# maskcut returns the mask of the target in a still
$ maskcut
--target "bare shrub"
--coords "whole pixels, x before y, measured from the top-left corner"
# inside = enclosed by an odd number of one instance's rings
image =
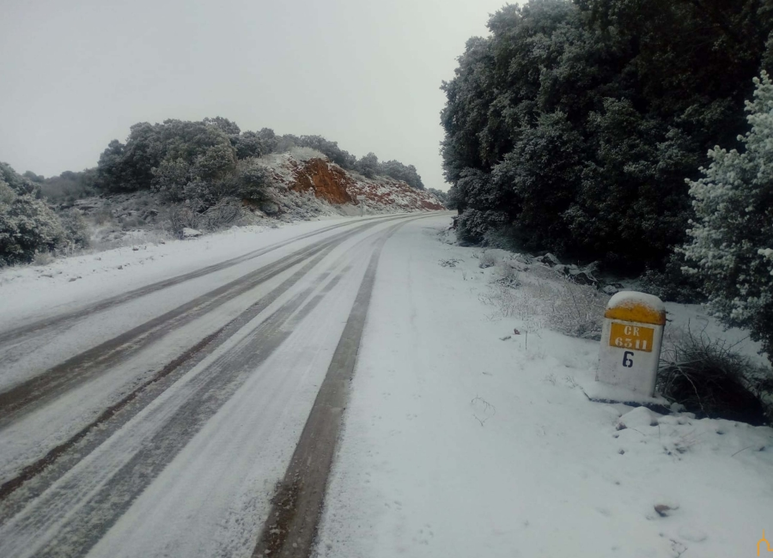
[[[493,267],[498,263],[498,259],[494,253],[487,251],[483,251],[478,255],[479,263],[479,268],[484,269],[491,267]]]
[[[68,247],[75,249],[81,249],[89,247],[90,243],[90,230],[87,223],[82,214],[79,210],[74,208],[60,214],[60,219],[67,235]]]
[[[49,252],[36,252],[33,257],[32,264],[36,266],[44,266],[49,264],[54,261],[54,256]]]
[[[578,283],[570,277],[560,276],[553,291],[554,297],[548,305],[547,322],[549,328],[570,336],[596,340],[600,339],[603,317],[609,297],[601,293],[594,287]]]
[[[596,340],[600,339],[603,317],[609,297],[592,286],[579,284],[570,277],[543,266],[533,266],[528,274],[520,272],[510,264],[509,269],[501,272],[505,274],[492,285],[492,290],[485,301],[496,306],[501,315],[507,317],[516,317],[527,322],[527,327],[538,329],[542,326],[570,336]]]
[[[657,390],[667,398],[680,404],[700,418],[706,417],[740,421],[755,425],[766,424],[773,419],[773,410],[765,398],[773,392],[773,375],[769,369],[754,363],[748,358],[735,351],[735,345],[722,340],[712,339],[703,331],[695,333],[688,326],[687,330],[674,330],[670,334],[661,356],[661,363],[657,379]]]
[[[504,317],[512,317],[522,320],[527,331],[537,331],[545,327],[545,321],[543,313],[543,304],[541,298],[535,296],[531,284],[528,289],[515,288],[518,283],[517,276],[512,286],[498,281],[492,284],[488,293],[480,297],[484,303],[495,307],[498,315]]]
[[[231,199],[226,199],[211,207],[198,217],[199,226],[209,231],[213,231],[232,226],[242,218],[243,214],[241,204],[235,200]]]
[[[133,212],[123,216],[118,219],[120,225],[123,230],[139,229],[146,225],[145,220],[138,214]]]
[[[196,229],[199,225],[199,215],[188,206],[183,204],[170,205],[166,213],[167,226],[168,230],[176,237],[181,238],[183,229],[188,228]]]
[[[103,225],[112,222],[113,216],[110,210],[106,207],[102,207],[93,213],[92,217],[94,221],[97,225]]]
[[[244,217],[244,211],[240,202],[232,198],[227,198],[204,210],[197,211],[188,204],[178,204],[170,206],[166,212],[167,230],[177,237],[182,237],[182,233],[185,228],[199,229],[212,232],[238,224]]]
[[[513,262],[505,260],[500,260],[496,265],[497,278],[496,282],[503,286],[511,288],[515,288],[520,285],[519,278],[519,267]]]

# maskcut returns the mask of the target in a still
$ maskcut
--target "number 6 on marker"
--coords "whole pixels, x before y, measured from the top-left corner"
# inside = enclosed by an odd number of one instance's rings
[[[625,351],[623,357],[623,361],[622,363],[624,367],[626,367],[631,368],[633,365],[633,361],[631,357],[635,354],[634,353],[630,351]]]

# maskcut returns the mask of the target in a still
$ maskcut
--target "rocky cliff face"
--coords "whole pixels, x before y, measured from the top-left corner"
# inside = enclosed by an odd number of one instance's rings
[[[355,189],[355,182],[349,174],[343,169],[322,159],[316,158],[306,161],[298,161],[290,158],[288,162],[295,181],[289,186],[290,190],[302,192],[313,192],[316,197],[335,205],[346,204],[356,204],[356,200],[349,191]]]
[[[326,207],[335,212],[347,214],[423,211],[443,210],[442,204],[429,192],[413,189],[405,183],[386,177],[367,178],[357,173],[347,171],[323,158],[297,159],[288,154],[271,155],[265,162],[266,167],[271,173],[276,203],[279,209],[288,204],[297,207],[300,200],[289,200],[287,194],[302,196],[322,213]]]

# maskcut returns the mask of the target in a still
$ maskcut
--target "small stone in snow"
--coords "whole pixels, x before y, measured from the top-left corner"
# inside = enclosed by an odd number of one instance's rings
[[[188,229],[187,227],[183,229],[182,234],[183,238],[194,238],[202,235],[202,232],[195,229],[189,228]]]
[[[520,331],[515,328],[514,327],[514,331],[513,329],[515,335],[520,335]]]
[[[673,507],[663,504],[659,504],[654,506],[655,511],[662,517],[666,517],[670,514],[668,512],[672,511],[673,510],[677,508]]]

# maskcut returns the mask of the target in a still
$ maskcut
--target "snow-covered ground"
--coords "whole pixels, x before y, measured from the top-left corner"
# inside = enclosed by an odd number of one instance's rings
[[[245,288],[210,309],[204,300],[196,304],[208,310],[173,328],[161,329],[147,341],[135,336],[114,350],[124,356],[102,367],[87,358],[75,370],[77,376],[90,375],[39,402],[34,399],[28,411],[17,416],[0,414],[0,487],[59,444],[74,444],[72,451],[10,494],[0,492],[0,556],[165,556],[249,556],[267,514],[276,481],[282,477],[343,330],[376,241],[402,222],[419,217],[342,221],[342,227],[305,238],[302,233],[330,226],[331,222],[289,227],[282,231],[236,231],[215,240],[217,255],[198,256],[211,237],[173,244],[168,255],[177,275],[260,249],[260,255],[94,313],[53,328],[52,341],[18,355],[12,343],[35,344],[47,334],[33,331],[30,339],[8,339],[9,329],[0,329],[3,355],[0,379],[16,374],[19,380],[52,376],[41,360],[41,352],[54,363],[79,350],[57,340],[65,337],[89,347],[128,327],[140,327],[171,307],[198,298],[232,280]],[[179,375],[168,382],[156,373],[192,345],[209,336],[212,329],[224,330],[188,368],[181,362]],[[135,281],[102,285],[102,298],[167,277],[168,269],[153,260],[144,273],[136,272]],[[42,280],[31,275],[6,282],[31,307]],[[160,378],[115,414],[90,427],[102,411],[151,378]],[[98,256],[112,263],[139,267],[139,250]],[[84,264],[81,258],[57,263],[63,275]],[[48,291],[64,291],[72,284],[53,275]],[[305,245],[333,236],[306,254]],[[266,269],[277,273],[260,280]],[[77,432],[88,432],[80,443]],[[17,359],[8,365],[8,354]]]
[[[449,223],[440,217],[403,227],[384,248],[338,454],[330,485],[316,554],[324,558],[413,556],[418,557],[668,557],[687,556],[723,558],[753,556],[764,529],[773,535],[773,429],[720,420],[697,420],[687,413],[661,416],[646,409],[589,402],[582,388],[593,385],[599,342],[563,336],[540,325],[540,319],[503,318],[491,301],[496,268],[479,269],[479,250],[441,243],[438,233]],[[668,305],[670,328],[676,323],[708,324],[708,332],[718,336],[722,330],[696,306]],[[744,333],[731,330],[727,338],[737,340]]]
[[[719,420],[698,420],[686,413],[660,416],[645,409],[590,402],[584,393],[593,385],[599,342],[561,335],[528,297],[508,301],[524,310],[503,318],[499,267],[480,268],[481,250],[450,245],[443,233],[451,221],[447,214],[406,222],[384,245],[316,549],[319,558],[422,557],[753,557],[763,529],[773,534],[773,429]],[[132,474],[116,474],[138,461],[140,481],[143,463],[137,456],[159,440],[170,447],[155,464],[158,475],[90,551],[93,556],[249,556],[267,511],[274,484],[282,477],[355,296],[374,238],[392,225],[391,220],[350,238],[323,259],[307,275],[83,459],[1,531],[0,543],[25,556],[57,539],[57,530],[81,520],[104,521],[83,502],[135,497]],[[46,358],[67,357],[231,281],[360,221],[349,218],[297,224],[275,229],[242,228],[192,240],[133,246],[60,260],[49,265],[12,268],[0,272],[0,333],[29,323],[291,240],[267,253],[100,313],[110,319],[85,319],[18,358],[14,375],[0,365],[0,385],[9,386],[46,366]],[[0,460],[8,477],[41,451],[36,436],[50,445],[64,440],[133,385],[185,347],[233,319],[296,271],[295,266],[174,332],[82,389],[82,400],[62,398],[0,432]],[[167,423],[182,429],[200,383],[234,371],[214,365],[237,357],[245,362],[244,379],[210,391],[224,400],[219,410],[192,429],[188,438],[167,439]],[[753,355],[757,347],[736,330],[725,332],[697,306],[668,305],[669,328],[690,323],[715,336],[722,335]],[[264,362],[252,354],[278,334],[284,340]],[[542,288],[539,276],[523,270],[521,284]],[[334,225],[346,226],[296,240]],[[535,293],[522,286],[512,292]]]

